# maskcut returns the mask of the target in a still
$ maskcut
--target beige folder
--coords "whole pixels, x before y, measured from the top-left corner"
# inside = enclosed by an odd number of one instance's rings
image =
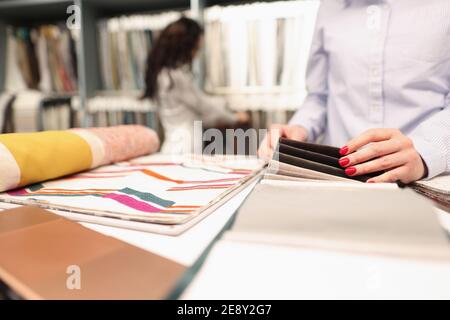
[[[388,186],[361,184],[342,184],[338,187],[330,183],[312,183],[269,180],[263,180],[252,192],[241,207],[231,230],[225,234],[225,238],[233,241],[264,243],[273,245],[294,246],[341,251],[363,254],[370,254],[399,257],[429,261],[436,260],[450,262],[450,245],[447,235],[441,226],[430,202],[408,189],[392,188]]]
[[[162,299],[168,296],[184,272],[185,267],[175,262],[135,247],[113,238],[100,234],[50,212],[34,207],[21,207],[0,213],[0,279],[23,298],[30,299]]]

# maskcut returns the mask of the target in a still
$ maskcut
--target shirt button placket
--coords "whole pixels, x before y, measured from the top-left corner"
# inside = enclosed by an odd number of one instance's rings
[[[370,38],[369,59],[369,120],[376,126],[383,126],[383,110],[384,106],[383,95],[383,76],[384,54],[384,48],[387,29],[389,11],[387,5],[372,5],[367,8],[367,27],[369,31]]]

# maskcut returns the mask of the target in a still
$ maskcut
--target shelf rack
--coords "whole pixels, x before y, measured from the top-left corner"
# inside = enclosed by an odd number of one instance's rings
[[[203,22],[203,11],[205,7],[218,4],[233,3],[244,3],[250,1],[221,0],[101,0],[0,0],[0,92],[4,90],[6,74],[6,38],[8,25],[24,26],[64,21],[72,14],[67,12],[67,8],[72,5],[77,5],[80,9],[80,15],[79,38],[77,50],[78,70],[78,93],[82,108],[85,108],[87,99],[102,90],[101,86],[97,34],[97,20],[104,18],[136,13],[155,12],[178,9],[182,10],[191,9],[198,20]]]

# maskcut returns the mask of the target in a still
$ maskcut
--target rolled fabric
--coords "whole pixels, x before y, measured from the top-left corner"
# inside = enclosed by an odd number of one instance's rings
[[[73,129],[64,131],[51,131],[28,133],[0,134],[0,192],[72,174],[116,162],[123,161],[140,156],[150,154],[157,151],[159,147],[159,140],[157,134],[151,129],[136,124],[104,128]]]
[[[82,129],[73,129],[69,131],[74,132],[85,139],[89,144],[93,153],[93,163],[92,167],[96,167],[122,161],[128,160],[140,156],[156,152],[159,147],[159,140],[157,134],[152,130],[146,127],[137,125],[122,125],[122,126]]]

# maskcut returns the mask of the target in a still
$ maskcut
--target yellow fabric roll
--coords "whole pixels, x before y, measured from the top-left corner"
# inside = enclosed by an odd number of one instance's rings
[[[156,152],[159,147],[159,138],[153,130],[139,125],[126,125],[117,127],[99,128],[75,129],[64,131],[51,131],[31,133],[0,134],[0,192],[76,173],[100,166],[109,164]]]
[[[6,134],[0,135],[0,143],[4,145],[9,151],[15,160],[20,171],[20,179],[18,187],[59,177],[89,169],[92,163],[92,154],[90,146],[83,138],[76,134],[69,131],[46,131],[48,132]]]

